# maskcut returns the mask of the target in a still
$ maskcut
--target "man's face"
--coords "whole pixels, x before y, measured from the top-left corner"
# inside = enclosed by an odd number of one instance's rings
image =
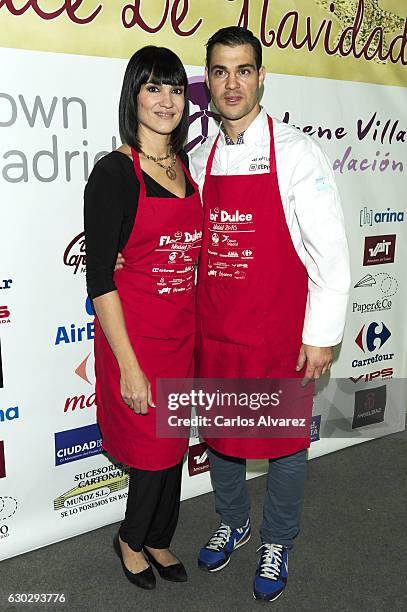
[[[265,70],[263,66],[257,71],[254,52],[252,45],[244,44],[231,47],[226,45],[216,44],[212,50],[209,67],[205,71],[206,82],[210,90],[212,99],[222,117],[230,121],[238,120],[250,115],[259,106],[259,90],[265,78]]]

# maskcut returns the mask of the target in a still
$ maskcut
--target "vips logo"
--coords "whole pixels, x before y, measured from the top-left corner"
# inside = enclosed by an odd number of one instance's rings
[[[9,537],[10,533],[9,532],[8,521],[13,518],[16,513],[18,509],[18,501],[13,497],[4,495],[0,497],[0,539],[4,538]]]
[[[84,231],[73,238],[66,248],[63,257],[63,261],[65,265],[73,269],[73,274],[82,273],[86,273],[86,253],[85,238]]]
[[[203,473],[209,471],[209,463],[207,451],[207,447],[206,443],[201,443],[190,446],[188,452],[188,467],[189,475],[192,476]]]
[[[15,407],[10,407],[6,409],[0,409],[0,423],[2,423],[6,421],[12,421],[18,419],[19,419],[20,415],[19,414],[19,410],[18,406],[13,406]]]
[[[393,368],[384,368],[386,369],[379,370],[372,372],[363,374],[357,377],[350,377],[349,379],[355,384],[362,382],[370,382],[376,379],[385,379],[392,378],[394,372]]]
[[[4,305],[0,306],[0,325],[3,324],[8,324],[11,322],[10,319],[10,311],[8,306],[7,305]]]
[[[93,424],[87,426],[60,432],[54,433],[55,443],[55,466],[87,458],[102,452],[102,442],[100,430],[97,424]]]
[[[6,477],[6,471],[5,458],[4,443],[5,442],[0,440],[0,479]]]
[[[12,279],[2,279],[4,280],[0,280],[0,290],[3,290],[11,288],[12,282],[13,282]]]
[[[355,342],[364,353],[369,352],[374,352],[382,348],[391,336],[391,332],[384,323],[378,324],[377,322],[372,322],[367,327],[364,324],[355,339]],[[373,357],[369,357],[365,359],[361,360],[356,359],[352,361],[352,367],[360,367],[394,358],[394,353],[388,353],[386,354],[377,354]]]
[[[393,263],[395,259],[395,254],[396,234],[390,235],[371,236],[365,237],[364,255],[363,262],[364,266],[384,264]]]
[[[371,209],[369,210],[366,206],[360,210],[360,227],[366,225],[370,226],[381,223],[403,222],[406,214],[402,211],[393,211],[389,208],[384,212],[376,212]]]
[[[362,327],[355,340],[356,343],[363,352],[367,351],[372,352],[382,347],[390,337],[391,333],[384,323],[381,323],[381,329],[379,328],[379,324],[375,322],[372,322],[365,331],[365,325]]]
[[[384,420],[384,416],[387,398],[386,385],[385,385],[371,389],[360,390],[355,393],[355,398],[354,413],[352,425],[352,429],[366,426],[385,421]]]
[[[129,477],[122,466],[107,464],[74,476],[74,487],[68,491],[58,496],[54,501],[54,510],[59,511],[62,518],[87,511],[107,504],[115,501],[127,499],[127,492],[123,490],[128,487]]]
[[[310,424],[311,428],[310,438],[311,442],[314,442],[320,440],[320,431],[321,419],[321,415],[312,415]]]
[[[55,341],[55,345],[81,342],[88,340],[93,340],[94,336],[94,322],[92,321],[81,326],[75,323],[72,323],[68,326],[61,326],[57,328]],[[85,303],[85,308],[88,315],[94,317],[94,312],[90,298],[88,297]]]

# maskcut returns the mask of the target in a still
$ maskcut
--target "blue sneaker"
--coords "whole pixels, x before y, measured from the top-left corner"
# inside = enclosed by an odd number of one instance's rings
[[[225,567],[230,562],[230,557],[233,551],[247,543],[251,536],[251,530],[250,519],[248,519],[244,526],[240,528],[234,529],[222,522],[205,546],[200,550],[198,558],[198,566],[202,569],[212,572],[218,571]]]
[[[288,575],[288,549],[282,545],[265,543],[257,550],[262,552],[261,553],[253,584],[253,597],[256,599],[270,602],[276,600],[282,593],[286,586]]]

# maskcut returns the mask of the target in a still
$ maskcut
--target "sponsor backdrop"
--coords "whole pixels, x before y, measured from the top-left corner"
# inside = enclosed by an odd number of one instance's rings
[[[351,253],[353,280],[344,341],[331,374],[341,380],[322,381],[315,399],[310,458],[404,428],[405,395],[390,384],[406,375],[405,265],[406,255],[407,92],[405,85],[407,34],[406,8],[397,0],[206,0],[115,1],[7,0],[0,1],[0,182],[1,186],[0,345],[0,558],[6,558],[122,519],[129,481],[125,469],[102,456],[100,433],[95,421],[94,373],[92,352],[93,314],[85,289],[85,250],[82,225],[82,193],[94,162],[119,144],[116,109],[126,60],[139,46],[150,43],[172,47],[184,59],[191,82],[191,110],[190,151],[216,129],[203,83],[204,42],[216,28],[232,24],[248,26],[261,38],[268,75],[262,101],[269,113],[315,138],[329,155],[341,190]],[[206,449],[193,429],[190,450],[184,466],[183,498],[210,490]],[[265,466],[260,462],[250,465],[250,476],[260,474]],[[329,188],[325,177],[320,178],[319,189]]]

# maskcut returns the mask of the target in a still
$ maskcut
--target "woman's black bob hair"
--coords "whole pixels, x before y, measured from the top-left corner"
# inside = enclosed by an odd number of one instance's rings
[[[142,85],[148,82],[160,85],[184,86],[185,106],[180,123],[171,134],[170,143],[174,151],[178,152],[182,147],[187,137],[189,109],[188,110],[187,89],[188,82],[184,66],[176,54],[164,47],[146,46],[136,52],[130,59],[125,72],[119,106],[119,129],[122,142],[132,146],[136,151],[140,151],[140,144],[137,137],[138,126],[137,105],[137,97]]]

